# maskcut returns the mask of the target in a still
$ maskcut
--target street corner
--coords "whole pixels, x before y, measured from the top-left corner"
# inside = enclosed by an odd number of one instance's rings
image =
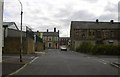
[[[120,63],[117,62],[114,62],[110,63],[110,64],[115,67],[120,69]]]
[[[2,61],[2,75],[14,75],[12,74],[16,72],[16,70],[18,70],[24,66],[25,65],[27,65],[27,62],[23,62],[15,61]]]

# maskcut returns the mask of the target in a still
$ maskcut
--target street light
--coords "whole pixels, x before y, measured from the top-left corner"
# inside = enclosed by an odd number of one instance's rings
[[[22,4],[20,0],[18,0],[21,6],[21,34],[20,45],[21,43],[20,48],[20,62],[22,62],[22,54],[23,50],[22,39],[22,18],[23,12],[23,8]]]

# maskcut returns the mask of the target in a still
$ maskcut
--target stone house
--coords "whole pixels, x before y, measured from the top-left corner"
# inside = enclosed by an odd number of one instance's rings
[[[84,41],[88,41],[93,43],[94,44],[114,44],[116,45],[120,43],[119,40],[120,36],[119,38],[118,34],[120,31],[120,26],[119,28],[120,23],[119,22],[115,22],[112,20],[109,22],[99,22],[98,18],[96,21],[97,22],[83,21],[72,21],[71,24],[70,34],[71,42],[71,47],[72,49],[76,49],[76,47],[77,47]]]
[[[59,37],[60,46],[61,45],[70,45],[70,37]]]
[[[38,31],[34,33],[39,36],[40,36],[41,33],[42,35],[43,42],[44,44],[44,48],[47,49],[58,49],[59,47],[59,29],[57,33],[56,28],[54,28],[54,32],[49,32],[47,28],[47,32],[38,32]]]

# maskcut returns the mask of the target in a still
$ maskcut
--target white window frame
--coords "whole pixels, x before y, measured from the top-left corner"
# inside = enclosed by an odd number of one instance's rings
[[[52,37],[48,37],[48,41],[51,41],[52,41]],[[50,39],[51,39],[51,40],[50,40]]]

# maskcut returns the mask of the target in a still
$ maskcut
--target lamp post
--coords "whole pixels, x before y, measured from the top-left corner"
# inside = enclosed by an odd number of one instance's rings
[[[20,0],[18,0],[21,6],[21,27],[20,25],[21,29],[20,36],[21,36],[20,41],[20,62],[22,62],[22,56],[23,48],[22,41],[23,43],[22,39],[23,41],[22,36],[22,18],[23,12],[23,8],[22,4]]]

